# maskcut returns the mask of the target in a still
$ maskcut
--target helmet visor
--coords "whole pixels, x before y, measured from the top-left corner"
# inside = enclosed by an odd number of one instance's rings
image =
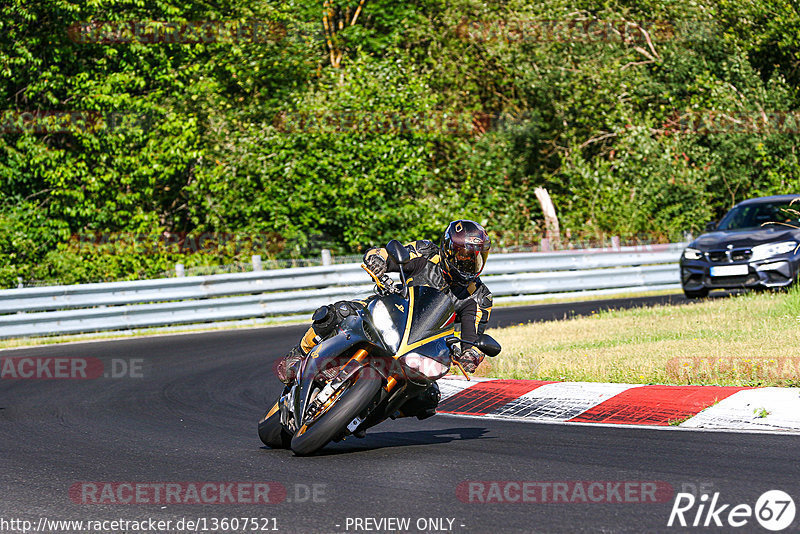
[[[449,259],[454,268],[464,275],[471,276],[479,275],[482,271],[486,262],[488,255],[488,247],[484,247],[483,244],[479,245],[469,245],[471,244],[459,245],[453,244]]]

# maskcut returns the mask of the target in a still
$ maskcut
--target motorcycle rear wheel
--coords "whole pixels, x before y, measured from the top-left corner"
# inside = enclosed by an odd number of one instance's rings
[[[358,375],[354,383],[347,388],[330,408],[309,426],[305,429],[301,428],[291,440],[291,449],[299,456],[310,455],[322,448],[329,442],[343,433],[347,425],[365,409],[369,406],[381,388],[382,382],[379,373],[370,367],[365,367]]]
[[[264,444],[272,448],[279,449],[289,449],[291,442],[291,434],[284,429],[280,422],[280,410],[276,410],[274,406],[271,410],[267,411],[258,424],[258,431],[259,437]]]

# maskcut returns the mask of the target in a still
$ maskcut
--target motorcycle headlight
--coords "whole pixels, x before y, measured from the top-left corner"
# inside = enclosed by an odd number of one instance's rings
[[[797,247],[798,243],[794,241],[785,241],[787,242],[772,243],[760,245],[752,247],[752,252],[751,261],[766,259],[775,256],[792,252]]]
[[[400,334],[395,326],[385,305],[382,301],[377,301],[372,312],[373,323],[385,342],[391,347],[397,348],[400,342]]]
[[[703,253],[699,250],[692,248],[686,248],[683,253],[683,257],[688,260],[697,260],[703,258]]]

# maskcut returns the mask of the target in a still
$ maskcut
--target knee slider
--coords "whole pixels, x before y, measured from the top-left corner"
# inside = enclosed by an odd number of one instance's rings
[[[341,300],[333,305],[336,315],[339,319],[339,323],[343,321],[347,317],[358,314],[358,310],[365,308],[356,302],[351,302],[348,300]]]
[[[339,322],[349,316],[357,313],[358,307],[349,301],[339,301],[334,304],[335,313],[338,316]]]
[[[438,404],[441,398],[440,390],[437,383],[436,385],[435,381],[424,393],[427,400],[434,404]]]
[[[332,332],[338,324],[339,320],[337,315],[331,306],[326,305],[317,309],[312,316],[312,327],[317,335],[323,338]]]

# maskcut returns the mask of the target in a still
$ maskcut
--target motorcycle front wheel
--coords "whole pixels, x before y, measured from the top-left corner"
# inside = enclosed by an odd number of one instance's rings
[[[277,403],[268,411],[265,414],[259,422],[258,427],[258,431],[259,437],[264,444],[272,448],[279,449],[289,449],[292,435],[284,429],[280,422],[280,411]]]
[[[331,440],[344,433],[346,426],[370,405],[381,388],[382,382],[380,374],[370,367],[365,367],[358,374],[354,382],[344,390],[332,406],[309,426],[303,425],[297,432],[291,440],[291,450],[298,455],[310,455],[322,448]]]

